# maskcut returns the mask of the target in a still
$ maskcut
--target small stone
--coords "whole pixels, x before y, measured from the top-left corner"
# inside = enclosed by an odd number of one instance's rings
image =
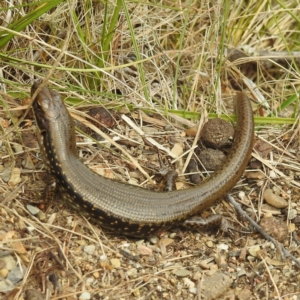
[[[245,176],[249,179],[253,179],[258,180],[256,179],[261,179],[265,178],[265,174],[260,171],[252,171],[250,172],[246,172]]]
[[[204,279],[201,285],[201,291],[197,291],[202,294],[201,295],[201,299],[222,299],[221,295],[222,295],[229,289],[232,284],[232,279],[227,275],[220,271],[214,271],[210,276],[207,272],[207,274],[208,275],[204,276]]]
[[[162,240],[161,238],[157,244],[158,246],[162,246],[166,247],[174,242],[174,240],[169,238],[162,238]]]
[[[237,290],[237,299],[240,300],[246,300],[251,299],[252,293],[249,289],[240,289],[242,290]]]
[[[176,271],[175,270],[174,274],[179,277],[185,277],[191,275],[191,271],[190,271],[186,269],[180,269]]]
[[[9,270],[5,268],[4,268],[0,270],[0,275],[2,278],[6,278],[8,274]]]
[[[12,147],[15,153],[19,153],[23,152],[23,148],[22,145],[15,143],[11,145],[13,146]]]
[[[5,266],[5,262],[4,261],[0,259],[0,269],[3,269]]]
[[[202,277],[202,273],[198,272],[196,272],[193,277],[193,280],[197,281],[201,279]]]
[[[227,244],[221,243],[217,245],[217,247],[219,250],[223,250],[228,251],[229,247]]]
[[[152,244],[156,244],[158,242],[158,238],[155,236],[153,236],[149,238],[149,240]]]
[[[21,176],[20,178],[21,172],[22,171],[18,168],[13,168],[11,173],[10,178],[8,182],[9,185],[14,186],[21,182]]]
[[[192,294],[197,294],[197,290],[198,291],[196,287],[192,288],[189,288],[189,292]]]
[[[265,201],[269,204],[277,208],[284,208],[288,206],[288,202],[280,196],[274,193],[273,192],[271,189],[266,189],[263,196],[264,196]]]
[[[254,257],[257,257],[258,254],[256,253],[261,250],[259,245],[255,245],[253,246],[248,249],[248,253]]]
[[[237,277],[241,277],[242,276],[247,275],[247,273],[245,269],[242,269],[237,272]]]
[[[19,254],[26,254],[27,252],[26,248],[25,247],[21,241],[15,241],[11,243],[11,245],[12,249],[18,253]]]
[[[214,247],[215,246],[213,242],[210,240],[206,242],[206,246],[210,248]]]
[[[0,292],[8,292],[14,289],[14,287],[15,287],[13,283],[8,280],[0,280]]]
[[[86,282],[86,284],[90,285],[94,284],[92,283],[95,282],[95,277],[88,277],[85,282]]]
[[[25,296],[24,300],[44,300],[45,298],[45,296],[38,290],[32,289],[28,289],[30,290],[26,290],[25,295]]]
[[[2,262],[3,260],[5,264],[5,268],[9,270],[11,270],[15,268],[16,266],[16,261],[13,256],[9,255],[7,256],[5,256],[1,258]]]
[[[120,260],[115,258],[111,259],[110,258],[110,262],[113,267],[113,268],[117,269],[120,268],[121,264]]]
[[[86,245],[84,248],[84,252],[85,252],[91,255],[95,252],[95,247],[96,249],[95,245]]]
[[[259,224],[262,228],[264,230],[275,239],[280,242],[284,242],[285,241],[287,236],[288,236],[288,227],[286,223],[286,222],[278,218],[270,217],[264,217],[260,222]]]
[[[171,150],[172,153],[177,157],[181,156],[183,153],[183,147],[181,143],[175,143],[172,149]]]
[[[195,288],[195,283],[188,278],[183,278],[183,281],[186,286],[190,289]]]
[[[197,133],[198,129],[198,126],[193,126],[195,127],[192,127],[186,130],[186,135],[190,137],[195,137]]]
[[[173,232],[174,233],[170,233],[169,236],[172,240],[173,239],[176,237],[177,233]]]
[[[137,269],[136,268],[133,268],[129,269],[126,273],[129,277],[131,277],[137,275]]]
[[[87,300],[91,299],[91,294],[88,292],[84,292],[79,296],[79,300]]]
[[[150,248],[144,245],[138,245],[137,250],[138,248],[139,253],[142,255],[148,255],[148,256],[152,254],[153,252],[154,251]]]
[[[40,210],[37,215],[37,217],[41,222],[42,220],[42,222],[46,220],[46,214],[41,210]]]
[[[210,267],[208,263],[204,260],[205,261],[201,261],[199,264],[200,267],[205,270],[209,270]]]
[[[16,267],[10,271],[7,277],[8,280],[15,284],[22,280],[26,272],[26,269],[23,265],[21,268],[18,266]]]
[[[247,256],[247,260],[251,262],[251,261],[255,261],[256,258],[250,255],[251,256]]]
[[[26,207],[29,212],[33,215],[37,215],[40,211],[40,209],[36,207],[29,204],[27,204]]]
[[[295,209],[291,209],[290,211],[289,209],[288,218],[290,220],[294,219],[297,215],[297,210]]]
[[[3,170],[0,174],[1,177],[4,182],[8,182],[11,176],[11,171],[12,171],[10,166],[8,167],[7,167],[4,169]]]
[[[144,244],[145,240],[144,242],[144,239],[140,239],[142,240],[139,240],[135,242],[137,244],[135,245],[140,245]]]
[[[22,161],[22,166],[24,169],[28,169],[30,170],[34,169],[35,166],[34,165],[32,160],[29,156],[25,156],[27,157],[23,160]]]
[[[245,192],[242,191],[238,193],[238,195],[239,199],[244,200],[245,196]]]

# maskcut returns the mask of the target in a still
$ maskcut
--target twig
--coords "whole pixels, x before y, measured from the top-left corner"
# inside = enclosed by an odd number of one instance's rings
[[[233,198],[231,195],[227,194],[226,196],[226,200],[233,205],[240,215],[248,221],[264,238],[272,242],[275,246],[276,247],[280,249],[285,256],[285,257],[289,257],[292,261],[294,261],[297,266],[300,267],[300,261],[295,257],[286,249],[285,249],[283,245],[277,241],[268,234],[253,220],[249,217],[241,207]]]

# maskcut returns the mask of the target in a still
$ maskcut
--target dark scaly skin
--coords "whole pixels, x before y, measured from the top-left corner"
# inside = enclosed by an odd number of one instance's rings
[[[254,123],[252,109],[248,97],[242,92],[238,93],[235,100],[236,104],[237,122],[233,145],[221,169],[217,171],[199,185],[189,189],[167,192],[156,192],[105,178],[96,174],[78,160],[77,156],[73,121],[58,93],[43,87],[36,97],[33,103],[33,108],[38,128],[38,139],[42,155],[49,173],[56,179],[59,190],[64,200],[68,201],[73,207],[77,207],[89,217],[97,221],[103,227],[121,234],[133,236],[145,236],[170,227],[179,225],[201,211],[209,207],[233,188],[243,173],[251,156],[254,136]],[[39,85],[34,83],[31,91],[32,95]]]

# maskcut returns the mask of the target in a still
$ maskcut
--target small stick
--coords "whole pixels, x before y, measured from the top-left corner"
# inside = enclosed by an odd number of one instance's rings
[[[240,215],[248,221],[264,238],[272,242],[275,246],[276,247],[281,250],[285,257],[289,257],[292,261],[294,261],[297,266],[300,267],[300,261],[295,257],[286,249],[285,249],[283,245],[277,241],[264,231],[255,221],[251,219],[236,201],[235,201],[231,195],[227,194],[226,196],[226,200],[233,205]]]

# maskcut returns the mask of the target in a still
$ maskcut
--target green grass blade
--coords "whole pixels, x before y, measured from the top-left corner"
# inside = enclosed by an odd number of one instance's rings
[[[42,15],[60,3],[64,1],[62,0],[52,0],[54,1],[49,1],[41,2],[41,4],[33,10],[23,17],[18,19],[14,22],[7,26],[7,28],[12,30],[18,32],[22,31],[25,27],[32,23]],[[4,46],[16,35],[12,33],[5,30],[1,30],[3,31],[0,31],[0,49],[4,47]]]

